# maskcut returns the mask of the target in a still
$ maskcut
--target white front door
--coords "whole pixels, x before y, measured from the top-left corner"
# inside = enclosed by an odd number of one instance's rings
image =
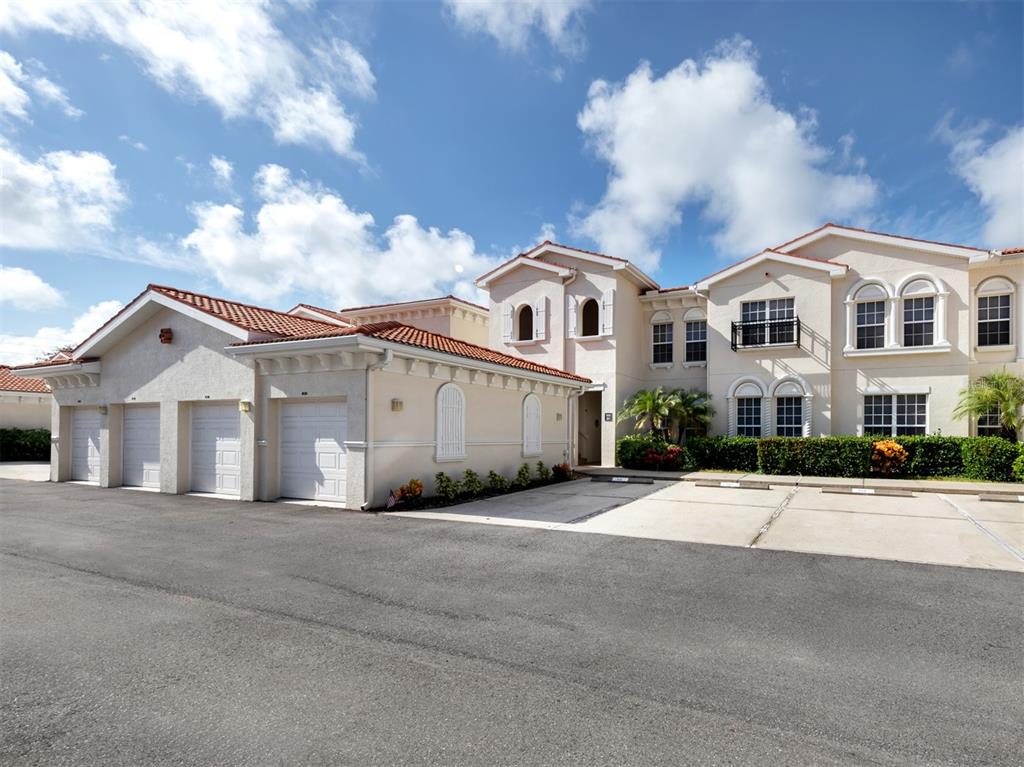
[[[283,403],[281,413],[281,474],[280,493],[282,497],[342,502],[346,501],[346,453],[344,445],[347,432],[346,404],[339,402],[303,402],[299,403]]]
[[[72,452],[71,469],[71,479],[98,482],[100,477],[100,437],[101,417],[98,410],[90,408],[76,408],[72,414],[72,431],[71,448]]]
[[[159,406],[132,406],[124,408],[123,427],[123,470],[122,485],[129,486],[159,488],[160,484],[160,413]]]
[[[194,405],[192,411],[191,450],[191,488],[195,491],[234,495],[238,495],[240,491],[240,417],[237,404],[223,405]]]

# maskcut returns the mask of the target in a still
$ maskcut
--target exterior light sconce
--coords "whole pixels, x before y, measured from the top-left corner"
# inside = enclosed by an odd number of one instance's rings
[[[171,344],[173,340],[173,332],[171,328],[161,328],[159,331],[159,340],[161,344]]]
[[[239,411],[245,413],[251,412],[252,407],[252,403],[249,401],[239,401]]]
[[[556,418],[556,422],[558,422],[562,421],[563,416],[561,412],[558,412],[555,414]]]
[[[98,412],[102,415],[106,415],[108,412],[108,408],[106,405],[102,405],[98,407]]]
[[[404,403],[402,399],[398,398],[393,398],[391,401],[391,412],[401,412],[404,408]]]

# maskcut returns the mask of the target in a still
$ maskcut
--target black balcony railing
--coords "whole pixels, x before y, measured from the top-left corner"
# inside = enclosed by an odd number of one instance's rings
[[[774,346],[800,346],[801,330],[801,324],[799,318],[794,318],[785,319],[748,321],[733,321],[731,327],[731,347],[734,351],[741,348],[748,348]]]

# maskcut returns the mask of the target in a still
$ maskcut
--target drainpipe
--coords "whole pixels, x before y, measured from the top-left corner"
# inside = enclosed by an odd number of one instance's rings
[[[374,437],[372,428],[374,399],[371,384],[371,372],[385,367],[393,360],[394,352],[390,349],[386,349],[380,359],[366,367],[365,374],[365,420],[364,435],[365,439],[364,464],[364,502],[360,509],[364,511],[371,507],[373,500],[372,470],[373,466],[373,447]]]

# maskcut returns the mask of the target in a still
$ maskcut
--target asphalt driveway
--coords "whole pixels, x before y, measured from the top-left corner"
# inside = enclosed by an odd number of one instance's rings
[[[280,504],[253,504],[66,485],[0,481],[0,761],[4,764],[623,764],[1019,764],[1024,708],[1020,695],[1024,646],[1020,601],[1024,579],[1019,574],[607,536],[375,516]]]

